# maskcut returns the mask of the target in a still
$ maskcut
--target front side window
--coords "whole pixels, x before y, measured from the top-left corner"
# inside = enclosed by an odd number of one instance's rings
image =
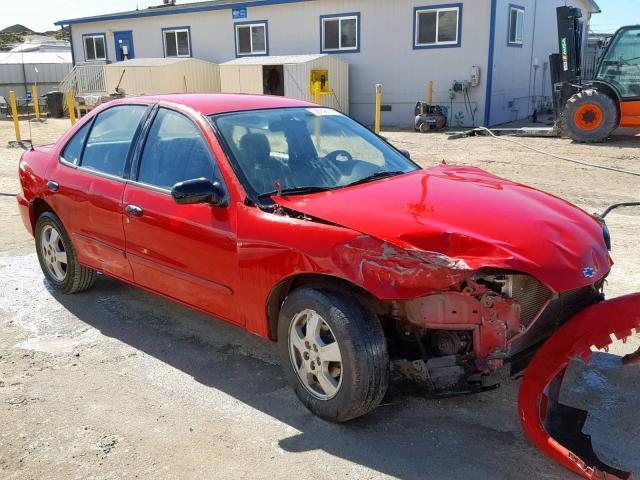
[[[85,56],[85,61],[95,61],[106,60],[106,55],[105,38],[104,34],[97,34],[95,35],[87,35],[83,36],[84,40]]]
[[[510,46],[522,46],[524,37],[524,28],[525,8],[511,5],[509,8],[509,37],[508,42]]]
[[[139,125],[148,107],[141,105],[123,105],[110,108],[98,114],[95,120],[84,149],[80,163],[81,167],[119,177],[123,176],[127,158],[135,135]]]
[[[158,112],[149,131],[141,157],[138,178],[138,182],[169,190],[178,182],[200,178],[214,180],[214,159],[209,147],[197,125],[181,113],[161,107]]]
[[[322,52],[349,51],[357,51],[359,48],[358,42],[359,14],[350,14],[342,16],[326,16],[321,18]]]
[[[80,159],[85,142],[91,124],[90,120],[78,130],[66,145],[61,155],[63,160],[74,165],[79,165]]]
[[[191,55],[190,32],[188,27],[183,28],[169,29],[163,30],[164,52],[166,57],[190,57]]]
[[[640,99],[640,27],[630,27],[622,30],[614,37],[609,48],[601,62],[596,79],[610,83],[619,91],[622,98],[626,100],[635,99]]]
[[[247,55],[267,55],[267,27],[266,22],[259,22],[261,23],[241,24],[235,24],[236,46],[236,53],[238,56]]]
[[[386,176],[392,176],[415,170],[419,168],[378,136],[348,117],[328,108],[284,108],[278,109],[249,111],[215,115],[211,117],[231,153],[231,160],[235,171],[247,190],[259,197],[279,189],[284,193],[293,189],[328,190],[340,188]]]
[[[414,48],[427,48],[453,46],[460,46],[460,22],[462,14],[462,4],[456,4],[456,5],[438,8],[422,7],[415,8],[415,14],[414,23],[415,29]]]

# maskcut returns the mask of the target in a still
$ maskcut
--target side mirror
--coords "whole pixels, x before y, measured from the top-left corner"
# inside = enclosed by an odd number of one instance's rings
[[[408,159],[411,159],[411,155],[409,151],[405,149],[399,149],[400,153]]]
[[[171,194],[175,202],[179,204],[193,204],[208,203],[217,207],[223,207],[227,206],[226,194],[219,182],[212,182],[204,178],[198,178],[177,183],[172,187]]]

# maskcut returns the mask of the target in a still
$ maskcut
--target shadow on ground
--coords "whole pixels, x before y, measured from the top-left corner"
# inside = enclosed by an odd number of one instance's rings
[[[566,478],[566,474],[529,445],[519,427],[516,409],[517,385],[508,385],[499,391],[473,396],[442,400],[429,400],[400,393],[392,394],[392,399],[367,417],[342,425],[333,425],[318,419],[304,409],[288,386],[276,362],[273,345],[232,326],[210,318],[109,278],[99,277],[95,287],[86,293],[72,296],[52,295],[73,314],[105,335],[119,340],[191,376],[203,385],[222,391],[300,431],[297,435],[280,440],[279,447],[289,452],[320,450],[395,477],[407,479],[440,478]]]

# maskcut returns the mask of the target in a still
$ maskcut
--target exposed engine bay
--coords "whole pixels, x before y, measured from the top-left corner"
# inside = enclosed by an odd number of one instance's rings
[[[604,299],[602,292],[603,279],[596,284],[556,296],[539,281],[529,275],[517,273],[481,272],[446,291],[408,301],[391,302],[385,316],[391,354],[396,368],[400,373],[424,384],[428,393],[436,395],[454,395],[475,392],[498,386],[503,377],[520,375],[542,343],[567,320],[581,310]]]

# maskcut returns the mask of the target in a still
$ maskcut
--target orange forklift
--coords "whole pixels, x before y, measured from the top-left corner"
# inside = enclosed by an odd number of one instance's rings
[[[583,29],[582,14],[579,9],[571,7],[559,7],[557,11],[560,54],[551,55],[550,61],[552,80],[554,87],[554,104],[559,130],[575,141],[585,143],[605,142],[617,127],[640,127],[640,25],[623,27],[617,31],[600,60],[593,80],[586,81],[582,79],[581,63],[582,57],[581,47],[583,43],[582,35]]]

